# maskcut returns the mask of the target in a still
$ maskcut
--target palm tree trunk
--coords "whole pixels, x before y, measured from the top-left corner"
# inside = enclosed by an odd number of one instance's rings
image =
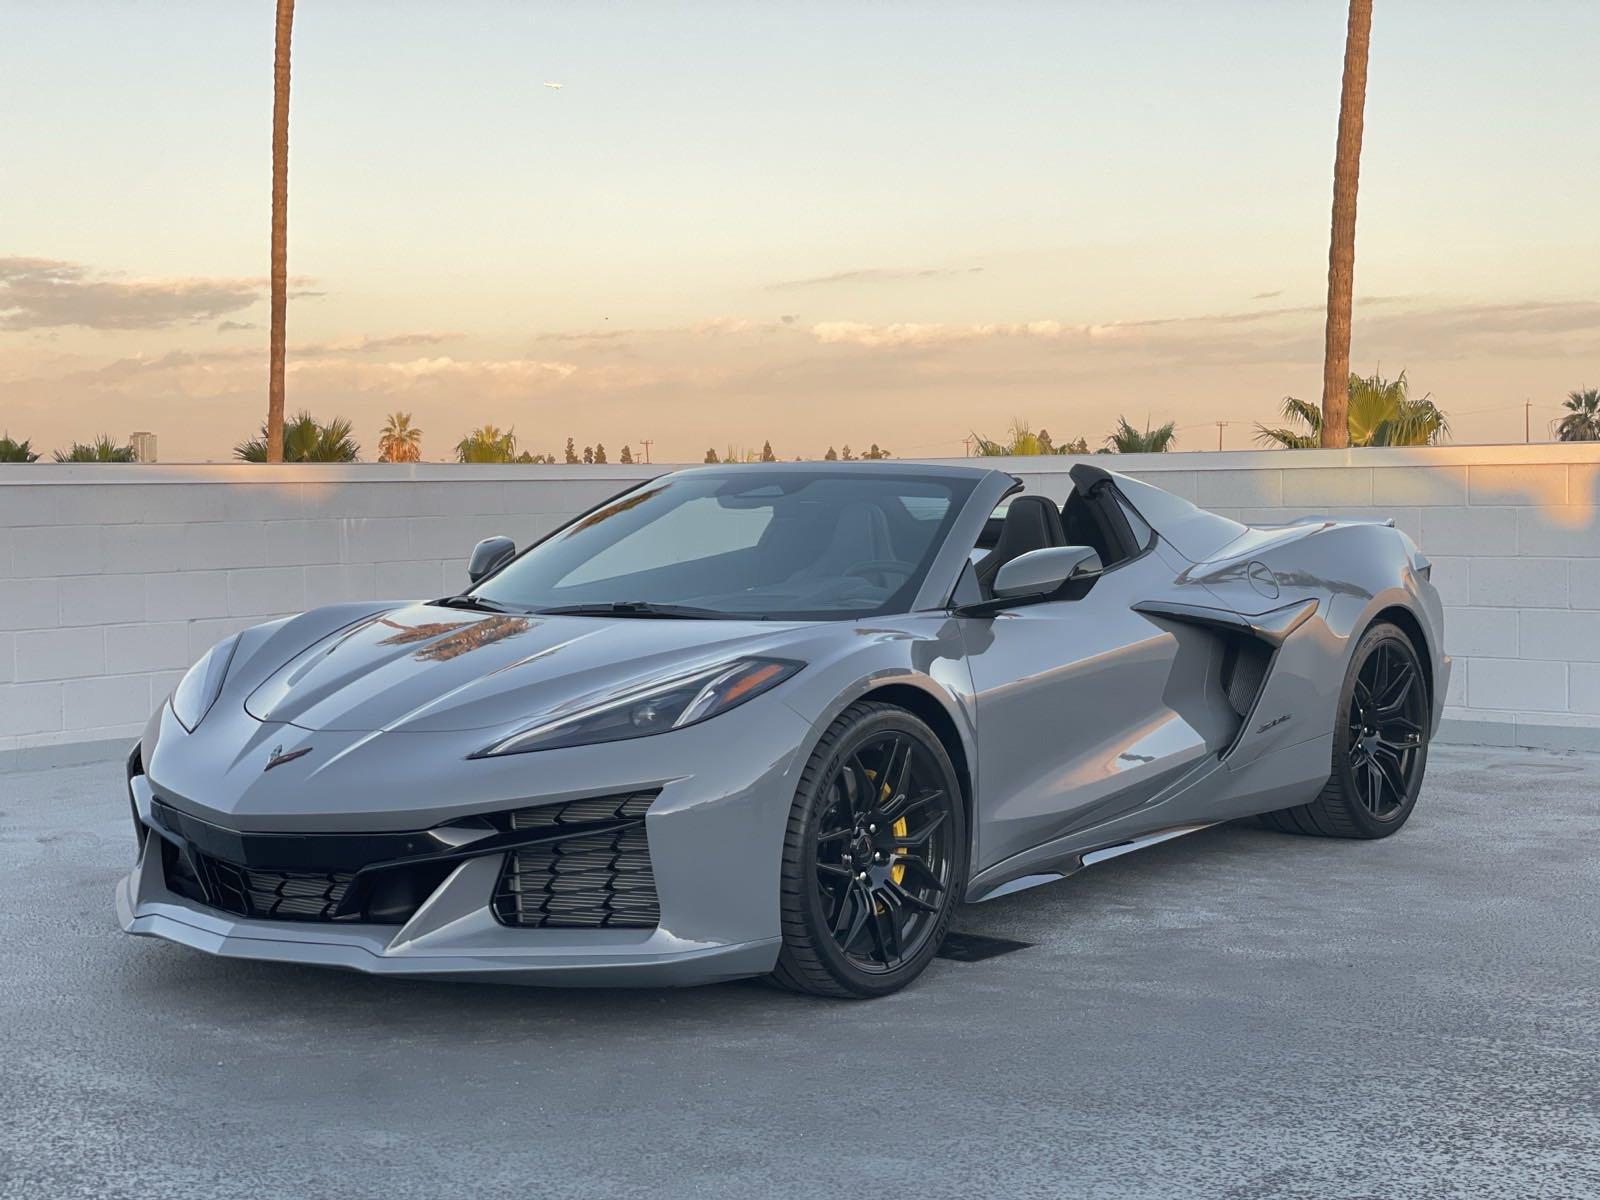
[[[281,462],[283,458],[284,401],[286,334],[288,125],[290,89],[290,55],[294,0],[277,0],[273,87],[270,282],[269,391],[266,452],[268,462]]]
[[[1356,210],[1371,20],[1372,0],[1350,0],[1334,177],[1322,408],[1321,446],[1342,448],[1348,444],[1347,415]]]

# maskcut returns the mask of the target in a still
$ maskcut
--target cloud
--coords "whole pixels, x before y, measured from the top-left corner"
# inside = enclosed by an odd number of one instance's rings
[[[845,344],[874,348],[931,347],[998,339],[1029,339],[1056,340],[1070,336],[1089,336],[1091,327],[1066,325],[1054,320],[1038,320],[1022,323],[982,323],[965,325],[904,323],[877,325],[855,322],[822,322],[811,326],[811,334],[822,344]]]
[[[250,331],[260,328],[258,324],[251,322],[241,322],[230,320],[224,320],[217,325],[218,332]]]
[[[1252,295],[1251,300],[1263,300],[1276,298],[1284,294],[1282,288],[1277,290],[1262,292]]]
[[[873,284],[914,280],[957,277],[981,273],[984,268],[977,266],[964,268],[873,268],[844,271],[821,276],[777,282],[767,286],[768,291],[792,290],[839,284]]]
[[[105,330],[144,330],[215,318],[249,307],[260,298],[263,281],[251,279],[195,277],[128,279],[92,272],[82,264],[42,258],[0,257],[0,330],[28,330],[73,326]]]
[[[311,343],[288,348],[290,354],[309,357],[323,357],[341,355],[372,353],[390,349],[438,344],[463,337],[460,333],[419,331],[380,336],[360,335],[318,343]]]

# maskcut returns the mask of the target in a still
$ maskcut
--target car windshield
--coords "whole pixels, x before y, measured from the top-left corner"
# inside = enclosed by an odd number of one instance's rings
[[[907,610],[974,481],[899,473],[874,475],[847,469],[804,471],[755,467],[747,470],[686,473],[653,481],[610,501],[540,543],[472,591],[473,597],[496,605],[539,611],[580,609],[615,615],[795,619],[831,619],[869,616]]]

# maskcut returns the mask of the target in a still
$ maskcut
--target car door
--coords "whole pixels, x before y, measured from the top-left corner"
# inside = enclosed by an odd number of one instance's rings
[[[1110,567],[1080,597],[1025,605],[990,616],[961,618],[972,676],[977,744],[977,831],[974,868],[982,870],[1036,845],[1129,813],[1218,749],[1231,731],[1211,718],[1209,708],[1185,700],[1203,694],[1216,657],[1208,634],[1163,628],[1134,610],[1133,605],[1171,587],[1172,573],[1159,554],[1145,553]]]

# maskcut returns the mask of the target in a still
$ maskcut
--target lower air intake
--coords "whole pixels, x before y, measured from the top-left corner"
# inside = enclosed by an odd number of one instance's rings
[[[348,872],[294,872],[248,868],[193,851],[186,858],[170,843],[165,843],[167,883],[174,891],[234,915],[261,919],[323,921],[360,918],[359,912],[335,918],[355,874]]]
[[[510,816],[513,830],[547,830],[553,833],[572,827],[574,836],[509,852],[494,895],[494,912],[503,924],[531,928],[655,928],[660,922],[660,910],[643,817],[654,797],[653,793],[620,797],[595,798],[517,811]],[[601,825],[600,829],[582,833],[583,827]]]

